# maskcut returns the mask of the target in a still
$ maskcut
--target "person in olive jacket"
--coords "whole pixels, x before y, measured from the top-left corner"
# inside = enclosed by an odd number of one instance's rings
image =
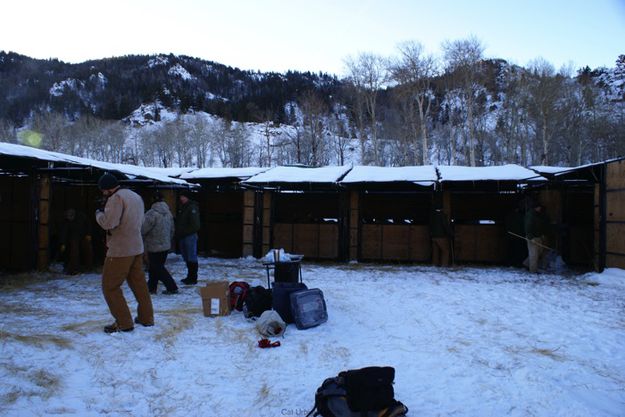
[[[162,281],[166,288],[163,294],[174,294],[178,293],[178,288],[169,271],[166,269],[165,264],[168,253],[171,248],[171,243],[174,236],[174,221],[168,205],[163,199],[161,193],[157,191],[152,198],[152,207],[146,212],[141,230],[143,238],[145,250],[148,258],[148,271],[149,275],[148,284],[148,288],[151,294],[156,294],[157,290],[158,281]]]
[[[453,234],[447,217],[440,207],[435,207],[430,214],[429,229],[431,239],[432,253],[432,264],[438,266],[449,266],[451,262],[450,249],[451,251],[451,238]]]
[[[525,230],[527,241],[528,253],[528,257],[524,263],[529,269],[530,273],[536,273],[539,265],[543,260],[546,250],[546,237],[550,223],[549,219],[544,211],[544,207],[540,204],[536,203],[531,210],[528,210],[525,216]]]
[[[180,281],[187,285],[194,285],[197,283],[198,269],[197,246],[198,238],[198,232],[200,229],[200,216],[198,203],[190,199],[191,195],[190,191],[182,191],[179,196],[180,205],[175,223],[175,235],[178,242],[179,249],[187,266],[187,277]]]

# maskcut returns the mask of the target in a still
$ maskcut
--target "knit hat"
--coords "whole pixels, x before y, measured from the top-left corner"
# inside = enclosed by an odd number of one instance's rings
[[[152,196],[152,203],[154,203],[159,202],[164,200],[164,198],[161,192],[157,190],[157,191],[154,192]]]
[[[118,186],[119,184],[117,178],[113,175],[107,172],[100,177],[98,181],[98,186],[100,190],[107,190],[112,189]]]
[[[179,196],[183,196],[189,199],[191,199],[193,195],[191,191],[187,189],[185,189],[179,192]]]

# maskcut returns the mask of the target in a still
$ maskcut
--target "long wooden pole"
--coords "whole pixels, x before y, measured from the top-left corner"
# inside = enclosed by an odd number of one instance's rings
[[[527,237],[508,231],[507,233],[508,233],[516,237],[520,238],[545,249],[547,249],[556,252],[556,250],[552,248],[539,243],[534,242],[527,238]]]

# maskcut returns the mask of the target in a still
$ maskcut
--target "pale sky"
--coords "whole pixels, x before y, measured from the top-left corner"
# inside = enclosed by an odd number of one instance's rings
[[[290,70],[334,73],[340,76],[345,72],[345,58],[365,52],[388,57],[396,54],[397,45],[405,41],[420,41],[429,53],[440,55],[442,42],[477,37],[485,47],[485,57],[502,58],[522,66],[539,57],[551,62],[557,69],[564,65],[599,67],[613,67],[617,56],[625,53],[625,0],[326,0],[98,0],[1,0],[0,50],[15,52],[35,58],[54,58],[73,63],[121,55],[171,53],[196,57],[247,70],[284,72]]]

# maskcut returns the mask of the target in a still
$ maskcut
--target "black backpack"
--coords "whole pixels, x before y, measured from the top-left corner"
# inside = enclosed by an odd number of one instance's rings
[[[394,377],[394,367],[369,367],[362,369],[342,372],[336,377],[326,379],[317,390],[315,397],[315,406],[307,416],[338,417],[403,417],[408,412],[408,408],[400,402],[394,399],[394,391],[392,386]]]
[[[255,317],[259,317],[263,312],[272,308],[272,295],[271,291],[261,286],[256,286],[249,289],[245,298],[243,306],[243,313],[246,318]]]

